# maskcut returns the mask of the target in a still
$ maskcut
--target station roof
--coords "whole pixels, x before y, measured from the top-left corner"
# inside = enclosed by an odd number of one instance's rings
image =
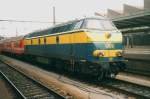
[[[150,27],[150,0],[143,0],[143,6],[141,3],[141,6],[136,6],[125,4],[123,6],[123,10],[118,10],[120,11],[109,9],[108,9],[107,13],[107,17],[112,20],[117,27],[117,28],[122,30],[122,29],[139,27],[143,27],[145,26]]]
[[[150,11],[141,11],[136,13],[135,13],[124,16],[121,16],[116,18],[112,18],[112,20],[117,27],[117,28],[122,29],[126,28],[130,28],[142,26],[150,26]]]

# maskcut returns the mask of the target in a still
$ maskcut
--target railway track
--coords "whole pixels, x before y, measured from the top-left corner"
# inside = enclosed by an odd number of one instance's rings
[[[100,83],[100,85],[101,85],[105,87],[109,88],[113,90],[115,90],[119,92],[124,93],[128,95],[132,96],[138,99],[150,99],[150,88],[143,86],[142,86],[128,82],[114,79],[110,79],[112,80],[106,80]]]
[[[75,77],[70,75],[69,78],[67,75],[61,76],[61,74],[58,75],[60,75],[58,79],[59,80],[64,83],[76,86],[80,89],[85,91],[89,93],[90,93],[91,96],[92,93],[96,94],[100,94],[104,95],[113,99],[123,99],[121,98],[117,98],[121,96],[124,99],[129,99],[130,97],[134,97],[131,99],[150,99],[150,89],[149,87],[141,86],[136,84],[115,79],[110,79],[100,82],[93,83],[93,80],[88,80],[81,77],[82,78]],[[68,77],[65,77],[66,76]],[[69,79],[70,78],[72,79]]]
[[[148,70],[140,70],[136,69],[126,68],[128,69],[124,71],[126,72],[136,74],[142,75],[145,76],[150,76],[149,68]]]
[[[24,99],[63,99],[66,97],[61,96],[63,95],[58,94],[53,91],[49,89],[45,86],[30,78],[29,78],[20,72],[9,66],[5,64],[0,62],[0,72],[3,77],[9,82],[18,93],[20,97],[18,98],[21,99],[19,98]]]
[[[150,88],[143,86],[138,85],[131,83],[119,80],[113,79],[111,79],[100,82],[93,83],[92,81],[88,81],[75,79],[76,81],[69,80],[68,82],[68,79],[62,79],[64,78],[60,79],[62,81],[66,83],[71,84],[78,87],[79,88],[90,93],[94,93],[101,94],[111,97],[113,99],[121,99],[118,97],[123,97],[123,99],[130,99],[130,97],[132,97],[131,99],[133,98],[134,99],[150,99]],[[98,89],[102,90],[104,91],[99,91]]]
[[[150,61],[145,59],[146,60],[142,59],[144,60],[136,59],[128,59],[127,66],[126,70],[124,71],[128,72],[142,75],[146,76],[150,76]]]

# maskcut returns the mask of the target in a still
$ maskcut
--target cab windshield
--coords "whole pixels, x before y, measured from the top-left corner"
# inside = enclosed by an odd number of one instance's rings
[[[83,27],[82,28],[88,29],[92,29],[105,30],[112,30],[116,29],[116,28],[113,23],[109,20],[103,19],[86,19],[83,24]]]

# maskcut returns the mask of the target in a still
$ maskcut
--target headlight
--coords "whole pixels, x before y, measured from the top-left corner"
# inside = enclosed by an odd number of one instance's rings
[[[97,50],[93,52],[93,56],[98,57],[103,57],[104,56],[104,52]]]
[[[109,39],[111,36],[112,35],[108,32],[105,32],[107,33],[103,33],[105,34],[105,38]]]

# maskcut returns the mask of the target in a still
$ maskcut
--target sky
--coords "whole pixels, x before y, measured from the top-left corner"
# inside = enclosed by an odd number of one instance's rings
[[[69,20],[73,20],[73,19],[85,17],[90,16],[94,16],[95,11],[96,12],[101,13],[106,13],[107,11],[107,9],[122,10],[123,10],[123,4],[127,4],[137,6],[143,6],[143,0],[0,0],[0,20],[8,20],[6,19],[13,20],[33,21],[47,22],[51,22],[49,23],[36,23],[26,22],[22,23],[16,22],[4,22],[0,21],[0,35],[5,36],[17,36],[27,34],[30,32],[38,30],[47,28],[52,26],[53,16],[53,6],[55,6],[56,12],[56,22],[65,22]]]

